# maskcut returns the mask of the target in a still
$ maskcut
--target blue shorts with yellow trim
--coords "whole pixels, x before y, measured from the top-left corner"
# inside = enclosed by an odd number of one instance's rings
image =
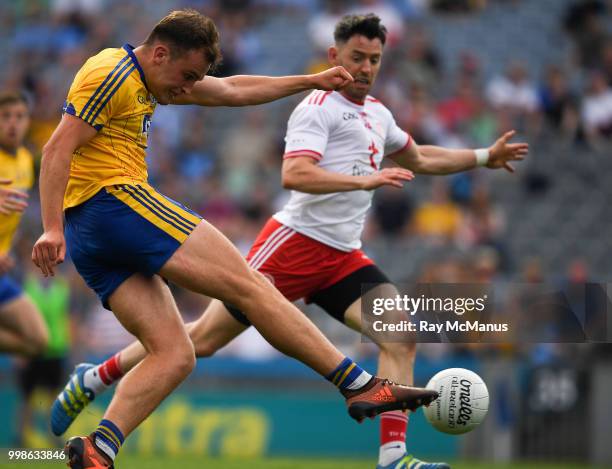
[[[96,292],[105,307],[109,310],[108,299],[121,283],[137,272],[153,277],[188,237],[202,219],[198,214],[158,192],[148,184],[124,185],[107,186],[84,203],[65,211],[66,222],[65,233],[68,251],[78,271],[90,288]]]
[[[0,276],[0,306],[12,301],[22,295],[23,292],[21,288],[12,278],[5,274]]]

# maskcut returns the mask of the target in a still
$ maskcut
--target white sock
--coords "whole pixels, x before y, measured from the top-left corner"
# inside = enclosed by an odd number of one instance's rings
[[[393,441],[380,446],[379,452],[379,459],[378,463],[383,466],[388,465],[400,458],[406,453],[406,446],[405,442],[397,441]]]
[[[116,454],[112,447],[102,440],[100,437],[96,436],[94,442],[97,447],[103,452],[113,461],[115,460]]]
[[[85,372],[83,378],[84,386],[92,390],[96,396],[100,393],[104,392],[111,385],[106,385],[102,380],[99,373],[98,368],[102,365],[98,365],[90,369]]]
[[[373,376],[365,371],[363,371],[348,387],[347,385],[347,389],[352,390],[357,390],[361,388],[367,384]]]

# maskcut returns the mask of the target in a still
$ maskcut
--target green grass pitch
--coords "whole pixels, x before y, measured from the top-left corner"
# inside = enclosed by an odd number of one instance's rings
[[[337,459],[280,459],[274,458],[241,460],[219,459],[205,459],[197,457],[166,456],[158,457],[149,456],[145,457],[127,454],[120,456],[115,467],[119,469],[166,469],[170,468],[189,469],[374,469],[376,463],[372,461]],[[453,469],[576,469],[596,466],[589,466],[580,463],[572,464],[559,463],[555,464],[526,463],[504,464],[458,462],[454,463],[450,462]],[[66,467],[59,463],[42,463],[27,462],[15,464],[0,464],[0,469],[50,469],[54,467]]]

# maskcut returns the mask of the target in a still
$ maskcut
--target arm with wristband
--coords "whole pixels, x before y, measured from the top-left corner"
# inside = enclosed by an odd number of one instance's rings
[[[510,172],[515,172],[511,162],[523,160],[528,151],[528,143],[509,143],[510,139],[515,135],[515,131],[509,131],[500,137],[491,147],[473,150],[469,149],[448,149],[436,146],[418,146],[413,142],[404,150],[389,157],[400,166],[421,174],[432,174],[436,175],[456,173],[482,166],[492,169],[505,169]]]

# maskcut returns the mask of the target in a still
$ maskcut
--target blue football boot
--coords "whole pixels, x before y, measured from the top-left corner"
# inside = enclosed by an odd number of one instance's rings
[[[58,395],[53,404],[51,410],[51,428],[53,433],[58,436],[62,435],[86,406],[94,400],[95,396],[94,392],[84,386],[83,379],[85,372],[94,367],[96,365],[85,363],[77,365],[63,391]]]
[[[388,465],[383,466],[378,464],[375,469],[450,469],[449,465],[445,463],[430,463],[422,461],[409,454],[405,454],[405,455],[392,462]]]

